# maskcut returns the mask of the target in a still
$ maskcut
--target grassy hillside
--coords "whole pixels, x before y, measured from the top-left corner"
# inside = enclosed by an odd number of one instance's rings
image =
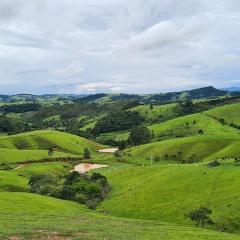
[[[119,131],[115,132],[112,132],[99,134],[101,135],[97,137],[96,140],[98,142],[110,141],[110,140],[119,142],[117,141],[127,140],[129,136],[129,132],[125,131]]]
[[[23,193],[1,193],[0,198],[0,239],[23,237],[21,239],[75,239],[108,240],[112,239],[125,240],[134,240],[138,239],[145,240],[157,239],[176,240],[180,239],[187,240],[235,240],[240,239],[238,235],[220,233],[203,229],[186,227],[151,221],[134,220],[107,216],[94,213],[79,205],[71,202],[60,200],[38,195]]]
[[[0,171],[0,195],[1,195],[3,191],[27,191],[28,178],[21,176],[14,172],[6,171]]]
[[[66,133],[48,130],[43,130],[41,131],[36,131],[15,135],[4,137],[0,137],[0,147],[3,148],[15,149],[36,150],[47,150],[51,147],[56,146],[61,151],[74,154],[78,154],[82,155],[84,148],[88,148],[92,150],[99,149],[103,147],[102,145],[98,144],[86,139],[73,135]]]
[[[47,159],[52,160],[59,158],[72,157],[76,158],[79,156],[68,153],[60,152],[54,152],[53,156],[50,158],[48,155],[48,151],[46,150],[24,150],[14,149],[0,148],[0,153],[1,157],[0,160],[0,164],[6,163],[9,164],[14,163],[18,163],[30,161],[39,161],[43,159]],[[80,155],[79,158],[81,157]]]
[[[240,103],[235,104],[227,105],[220,107],[218,107],[208,111],[206,112],[210,115],[218,118],[223,119],[229,124],[233,123],[239,125],[240,127]]]
[[[166,161],[187,162],[185,163],[197,162],[205,160],[215,160],[216,158],[229,157],[238,157],[240,154],[239,143],[240,145],[240,138],[229,137],[225,135],[220,135],[218,136],[202,136],[188,137],[176,139],[167,140],[143,145],[135,147],[125,150],[123,157],[126,161],[142,164],[150,164],[151,156],[155,160],[156,156],[159,163],[166,163]]]
[[[177,104],[173,103],[174,104],[170,104],[153,106],[153,109],[150,108],[150,105],[140,105],[131,109],[133,111],[137,111],[143,117],[146,122],[162,122],[173,118],[178,116],[179,114],[178,107],[177,109]]]
[[[13,171],[19,175],[26,177],[28,177],[28,178],[34,175],[43,174],[51,174],[58,177],[65,174],[69,173],[69,171],[73,169],[73,166],[71,164],[62,162],[53,162],[49,163],[37,163],[25,165],[20,166]]]
[[[199,130],[203,130],[204,135],[216,135],[223,134],[231,136],[232,135],[238,135],[240,138],[240,131],[227,125],[223,125],[217,120],[213,118],[208,116],[204,113],[199,113],[177,118],[161,124],[156,124],[149,127],[154,133],[154,139],[160,139],[160,140],[164,139],[180,137],[188,136],[199,135]]]
[[[229,230],[240,230],[240,208],[239,204],[240,198],[240,194],[238,190],[240,187],[240,168],[231,163],[226,163],[218,167],[211,168],[207,166],[198,164],[188,165],[164,165],[149,167],[133,167],[121,169],[101,170],[108,178],[112,186],[112,191],[108,199],[102,203],[101,208],[109,214],[118,216],[165,221],[192,225],[191,221],[185,218],[185,214],[200,207],[207,207],[213,211],[212,218],[216,224],[214,228],[224,227]]]

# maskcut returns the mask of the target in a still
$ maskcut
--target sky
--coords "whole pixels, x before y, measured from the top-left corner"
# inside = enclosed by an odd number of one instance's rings
[[[34,94],[55,93],[93,94],[101,92],[128,93],[155,93],[191,89],[210,85],[220,88],[240,85],[240,0],[108,0],[0,0],[0,94],[30,93]]]

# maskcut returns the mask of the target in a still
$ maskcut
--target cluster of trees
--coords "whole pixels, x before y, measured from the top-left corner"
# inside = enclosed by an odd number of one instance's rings
[[[40,108],[41,107],[40,104],[36,103],[24,103],[26,104],[21,104],[5,105],[0,107],[0,112],[7,113],[21,113],[33,111],[38,111]]]
[[[0,132],[2,133],[15,134],[23,132],[30,131],[31,129],[31,125],[28,123],[27,123],[15,118],[11,118],[4,116],[0,116]]]
[[[93,173],[92,175],[80,174],[74,171],[70,173],[62,179],[58,179],[54,176],[45,174],[41,175],[35,175],[30,178],[29,183],[30,191],[34,193],[40,194],[62,199],[74,201],[86,205],[90,208],[95,208],[99,202],[103,200],[107,195],[110,190],[110,187],[106,177],[98,173]]]
[[[171,160],[176,161],[183,164],[189,164],[193,163],[198,162],[197,156],[194,154],[192,154],[192,155],[188,157],[184,156],[184,152],[183,151],[179,151],[175,154],[164,154],[163,159],[164,160]],[[157,155],[154,158],[155,161],[160,161],[161,159],[161,157]]]
[[[129,141],[131,145],[135,146],[144,144],[149,143],[152,137],[153,137],[153,133],[146,127],[142,126],[135,126],[131,131],[129,137]]]
[[[115,131],[126,130],[130,129],[141,124],[143,120],[139,113],[138,112],[130,111],[115,111],[117,112],[112,112],[98,121],[92,131],[94,133],[93,134],[97,135],[101,133],[111,132]]]

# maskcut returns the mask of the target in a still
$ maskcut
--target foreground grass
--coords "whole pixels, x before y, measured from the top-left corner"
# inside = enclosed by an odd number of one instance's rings
[[[148,219],[192,225],[193,223],[184,216],[190,212],[201,207],[209,207],[213,212],[212,218],[216,224],[213,228],[219,228],[224,227],[230,231],[240,231],[240,205],[239,207],[240,195],[239,191],[240,185],[240,168],[231,163],[225,163],[219,167],[211,168],[205,165],[198,164],[188,165],[161,165],[149,167],[143,167],[115,168],[98,170],[102,173],[107,176],[112,187],[112,191],[107,199],[101,205],[100,209],[105,211],[110,214],[123,217],[129,217],[141,219]]]
[[[0,239],[31,239],[69,239],[108,240],[112,239],[125,240],[134,240],[138,239],[145,240],[159,239],[174,240],[184,239],[185,240],[235,240],[240,239],[239,235],[220,233],[203,229],[186,227],[171,224],[161,223],[153,221],[145,221],[112,217],[95,213],[78,204],[70,202],[38,195],[23,193],[0,193]]]

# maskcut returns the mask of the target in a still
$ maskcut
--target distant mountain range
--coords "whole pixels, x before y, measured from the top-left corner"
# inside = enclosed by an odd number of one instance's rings
[[[157,102],[170,102],[187,100],[191,100],[207,98],[213,98],[230,95],[234,95],[239,91],[240,93],[240,88],[236,87],[229,88],[225,89],[217,89],[211,86],[190,90],[176,92],[172,92],[155,94],[126,94],[122,93],[118,94],[113,94],[101,93],[89,95],[62,94],[52,94],[36,95],[28,94],[6,95],[0,95],[0,101],[31,101],[43,99],[59,98],[65,100],[71,100],[75,101],[88,103],[89,102],[99,102],[101,103],[114,101],[134,99],[144,103]]]
[[[230,87],[222,89],[223,90],[231,92],[240,92],[240,87]]]

